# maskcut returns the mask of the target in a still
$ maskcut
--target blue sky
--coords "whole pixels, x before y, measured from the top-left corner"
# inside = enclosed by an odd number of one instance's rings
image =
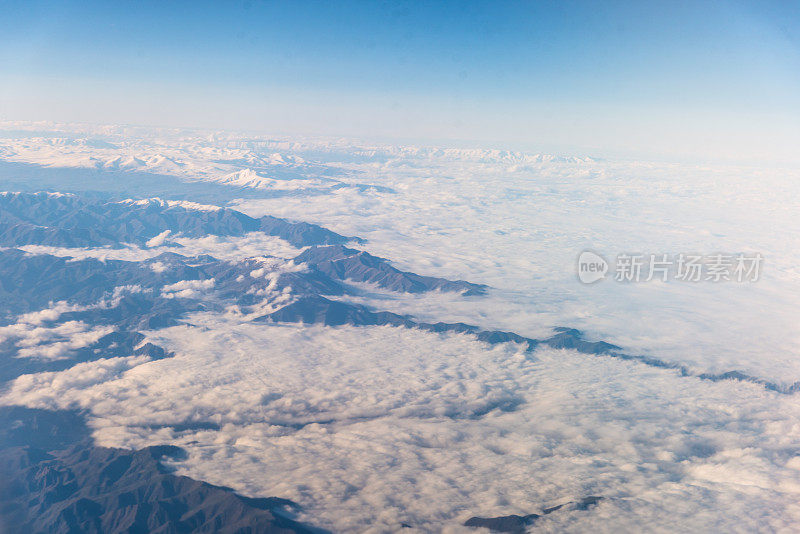
[[[60,120],[244,129],[278,133],[336,135],[477,144],[547,151],[696,158],[792,160],[800,139],[800,3],[786,2],[306,2],[28,2],[3,2],[0,23],[0,116],[7,119]]]

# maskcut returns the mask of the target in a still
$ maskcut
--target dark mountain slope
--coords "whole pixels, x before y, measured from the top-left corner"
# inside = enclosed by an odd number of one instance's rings
[[[0,411],[0,532],[63,533],[182,533],[187,532],[256,533],[307,533],[320,531],[304,526],[288,518],[285,509],[295,507],[290,501],[274,498],[251,499],[238,495],[231,490],[170,473],[159,461],[163,457],[184,454],[180,448],[168,446],[152,447],[136,451],[93,446],[80,416],[73,412],[53,412],[16,407],[2,407]]]
[[[565,511],[583,511],[587,510],[601,501],[602,497],[591,496],[581,499],[576,502],[569,502],[545,509],[539,514],[534,513],[523,516],[515,515],[485,518],[481,517],[472,517],[465,522],[465,526],[479,528],[487,528],[494,532],[502,532],[516,534],[524,534],[529,526],[533,526],[537,520],[544,516],[560,510]]]
[[[44,193],[1,193],[0,198],[0,246],[17,246],[33,244],[67,247],[119,246],[123,243],[143,244],[166,230],[188,237],[202,237],[207,235],[236,236],[259,231],[282,238],[297,247],[327,244],[342,244],[355,239],[337,234],[320,226],[303,222],[295,222],[268,216],[257,220],[233,209],[197,209],[156,199],[140,201],[109,202],[82,197]]]
[[[383,288],[397,292],[418,293],[436,290],[458,292],[467,296],[484,294],[488,286],[461,281],[452,281],[441,278],[424,276],[396,269],[385,259],[373,256],[366,252],[348,248],[340,245],[311,247],[293,260],[297,263],[305,263],[334,279],[373,283]]]

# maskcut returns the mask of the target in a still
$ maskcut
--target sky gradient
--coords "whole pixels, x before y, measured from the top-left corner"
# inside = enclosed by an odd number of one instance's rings
[[[339,135],[421,142],[442,142],[605,156],[662,157],[678,159],[796,162],[800,135],[800,4],[785,2],[588,3],[578,2],[418,3],[386,2],[288,3],[255,2],[171,2],[3,2],[0,24],[0,119],[48,120],[240,129],[279,134]]]

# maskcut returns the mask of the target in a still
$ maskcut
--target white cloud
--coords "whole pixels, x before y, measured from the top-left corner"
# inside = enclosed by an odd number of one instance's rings
[[[175,358],[151,362],[140,356],[81,364],[67,371],[19,377],[2,396],[3,402],[87,410],[97,439],[104,445],[133,447],[172,442],[189,450],[189,460],[175,464],[179,472],[255,495],[279,495],[302,503],[309,521],[336,531],[392,532],[403,521],[430,531],[456,532],[466,517],[529,513],[593,493],[607,498],[586,512],[549,514],[535,528],[547,532],[687,531],[793,531],[800,522],[797,399],[745,383],[703,381],[630,362],[543,348],[532,356],[511,345],[488,347],[469,337],[390,328],[336,328],[242,323],[292,301],[291,295],[266,283],[258,306],[190,317],[191,324],[149,333],[149,340],[177,353]],[[265,138],[224,133],[143,132],[135,128],[68,127],[81,136],[0,140],[5,160],[117,170],[143,170],[194,179],[303,191],[310,183],[307,172],[330,171],[345,185],[368,180],[396,191],[392,194],[344,187],[322,195],[240,201],[237,206],[252,216],[268,214],[319,223],[341,233],[369,238],[366,249],[409,271],[490,284],[494,288],[486,298],[463,298],[450,294],[398,295],[361,284],[363,295],[346,299],[431,320],[461,321],[542,338],[555,325],[575,326],[633,352],[685,363],[698,370],[727,371],[738,369],[781,382],[800,380],[800,339],[796,334],[800,293],[795,215],[800,186],[797,171],[561,159],[497,151],[463,151]],[[748,286],[697,284],[579,285],[573,269],[577,254],[588,247],[604,254],[752,251],[766,255],[763,280]],[[250,275],[274,282],[275,269],[303,268],[284,261],[301,252],[279,239],[256,233],[239,238],[168,239],[184,247],[167,247],[156,238],[154,248],[94,249],[24,248],[69,256],[141,260],[168,251],[233,260],[270,254]],[[21,319],[6,331],[31,349],[95,335],[79,322],[44,328],[69,307],[61,303]],[[175,431],[174,424],[216,422],[220,429]],[[186,283],[166,292],[172,294],[209,290]],[[82,138],[96,134],[114,144],[98,148]],[[290,171],[287,181],[274,180],[263,169]]]
[[[104,336],[116,330],[112,325],[95,326],[77,320],[57,322],[63,314],[94,309],[106,309],[116,307],[125,295],[144,292],[140,285],[127,285],[117,287],[105,297],[90,305],[73,305],[63,301],[51,303],[48,308],[19,315],[15,318],[15,322],[0,327],[0,342],[10,341],[17,349],[16,357],[25,358],[59,359],[68,358],[72,351],[91,345]]]
[[[66,358],[74,350],[88,346],[116,329],[111,326],[92,327],[81,321],[66,321],[50,327],[38,326],[37,322],[19,322],[8,326],[0,327],[0,341],[12,341],[18,349],[17,357],[26,358],[59,359]],[[48,314],[42,314],[35,317],[34,321],[38,321]]]
[[[209,289],[213,288],[215,284],[215,278],[202,280],[183,280],[172,284],[164,285],[161,289],[161,296],[165,298],[196,298],[202,295]]]
[[[77,405],[77,399],[81,396],[83,391],[94,385],[106,383],[116,377],[120,376],[127,370],[151,360],[148,356],[140,355],[96,360],[92,362],[79,363],[64,371],[22,375],[14,381],[14,387],[23,392],[12,403],[37,407],[51,407],[57,404],[66,405]]]
[[[134,245],[128,245],[121,248],[102,247],[94,248],[72,248],[41,245],[25,245],[17,248],[33,254],[46,254],[77,259],[94,258],[104,261],[111,260],[142,261],[169,252],[190,256],[207,254],[222,260],[236,261],[256,256],[272,256],[289,259],[299,255],[303,249],[295,248],[283,239],[258,232],[254,232],[241,236],[209,236],[198,238],[187,238],[174,235],[169,238],[169,242],[178,243],[179,247],[164,245],[167,235],[163,233],[148,241],[147,249]],[[153,264],[153,270],[163,267],[163,264]]]
[[[21,324],[39,325],[45,322],[54,321],[58,319],[62,314],[74,311],[80,311],[86,309],[84,306],[72,305],[64,301],[60,301],[55,303],[51,303],[50,307],[21,315],[17,318],[17,322]]]
[[[495,288],[490,297],[461,303],[436,295],[419,296],[411,304],[388,300],[378,305],[416,313],[413,306],[423,303],[422,315],[441,321],[471,316],[470,322],[521,332],[540,332],[557,325],[581,328],[593,336],[622,346],[629,351],[689,365],[697,370],[721,372],[737,369],[778,382],[800,381],[800,336],[793,334],[800,316],[796,304],[800,299],[800,233],[795,231],[793,207],[800,198],[800,178],[795,171],[778,172],[763,169],[596,161],[549,161],[520,165],[500,159],[458,158],[416,158],[405,155],[383,161],[348,164],[354,172],[363,172],[374,182],[397,192],[343,190],[317,197],[241,200],[232,206],[256,217],[266,213],[316,222],[339,233],[367,238],[366,251],[390,259],[399,268],[413,272],[488,284]],[[662,253],[733,251],[760,252],[765,258],[762,280],[753,284],[679,283],[625,285],[607,280],[587,287],[576,280],[576,257],[587,248],[612,257],[621,252]]]
[[[170,230],[166,230],[146,242],[146,247],[151,248],[162,246],[166,241],[171,232]]]
[[[179,472],[255,495],[281,495],[303,504],[308,521],[339,531],[386,531],[406,522],[430,531],[455,531],[468,516],[526,513],[591,494],[608,497],[600,506],[585,512],[555,514],[541,524],[545,531],[580,531],[593,523],[600,532],[646,524],[680,525],[684,530],[779,529],[800,520],[795,469],[786,467],[796,456],[798,406],[793,396],[772,394],[753,384],[702,381],[629,362],[548,349],[529,354],[512,344],[490,347],[464,335],[440,335],[399,328],[245,324],[213,314],[197,314],[185,325],[148,333],[148,340],[177,352],[175,358],[146,363],[127,359],[111,369],[110,362],[87,364],[80,369],[16,379],[2,400],[40,407],[87,408],[96,438],[104,445],[134,447],[167,442],[186,447],[190,459],[175,464]],[[221,429],[173,431],[171,425],[194,422],[215,422]]]

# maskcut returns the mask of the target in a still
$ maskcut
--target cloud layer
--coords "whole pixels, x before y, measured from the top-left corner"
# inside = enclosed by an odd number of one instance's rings
[[[188,256],[194,256],[206,254],[222,260],[236,261],[257,256],[273,256],[281,258],[294,258],[303,250],[294,247],[281,238],[258,232],[253,232],[242,236],[208,236],[196,238],[190,238],[178,236],[164,237],[163,241],[148,242],[148,247],[129,245],[119,248],[104,247],[82,248],[57,247],[44,245],[25,245],[17,248],[33,254],[46,254],[77,259],[93,258],[103,260],[111,260],[140,261],[158,256],[166,252],[173,252]]]
[[[254,217],[264,213],[305,218],[339,232],[368,238],[366,249],[373,254],[394,259],[400,269],[487,284],[496,289],[491,298],[461,305],[444,298],[438,308],[430,296],[422,297],[440,321],[468,315],[473,323],[513,330],[525,334],[556,325],[571,325],[629,350],[713,372],[736,369],[773,380],[800,380],[800,338],[792,333],[800,317],[795,303],[800,301],[797,249],[800,245],[792,208],[800,196],[797,172],[632,162],[581,161],[503,162],[456,158],[419,160],[410,157],[350,165],[354,171],[364,172],[376,183],[390,187],[394,192],[341,190],[322,197],[242,200],[234,206]],[[611,260],[621,253],[663,254],[734,252],[760,252],[764,257],[763,278],[755,284],[658,282],[623,284],[607,280],[587,287],[576,278],[576,258],[585,249],[596,250]]]
[[[99,444],[137,448],[166,442],[186,448],[189,458],[173,464],[178,472],[257,496],[280,494],[304,505],[304,518],[335,531],[388,532],[405,523],[427,531],[459,532],[467,517],[538,513],[544,508],[593,494],[605,499],[585,512],[549,514],[535,524],[543,532],[695,531],[793,531],[800,522],[800,434],[797,395],[778,395],[752,383],[704,381],[629,361],[547,348],[530,353],[513,344],[484,345],[471,336],[386,327],[326,327],[248,322],[294,301],[294,293],[344,292],[338,282],[302,278],[306,267],[286,261],[303,251],[278,238],[255,232],[239,237],[188,237],[159,228],[137,244],[116,249],[24,246],[30,253],[139,262],[166,252],[248,261],[237,266],[172,265],[170,257],[126,266],[119,277],[139,276],[133,287],[111,290],[123,281],[112,280],[101,303],[93,291],[78,305],[62,302],[19,316],[0,329],[1,342],[21,357],[56,358],[91,345],[106,330],[73,314],[116,306],[145,286],[163,314],[147,334],[148,341],[176,354],[171,357],[126,353],[111,359],[105,353],[61,371],[21,375],[3,389],[1,403],[84,410]],[[795,209],[800,193],[796,172],[601,161],[484,150],[447,150],[279,140],[212,133],[206,137],[178,133],[80,129],[62,137],[30,135],[0,142],[0,155],[7,160],[125,172],[142,169],[187,179],[208,180],[246,198],[235,205],[253,216],[271,214],[323,224],[336,231],[370,239],[361,247],[404,270],[491,285],[484,298],[437,292],[402,294],[361,283],[354,293],[335,297],[431,321],[463,322],[542,339],[557,325],[576,327],[633,352],[687,365],[697,372],[743,371],[780,382],[800,381],[800,339],[795,335],[800,297]],[[755,284],[580,284],[575,277],[575,258],[585,248],[603,253],[760,252],[767,258],[762,280]],[[135,319],[152,301],[125,301]],[[159,208],[165,201],[144,200],[139,208]],[[180,201],[172,206],[206,210],[210,208]],[[191,308],[180,308],[181,299],[196,299]],[[214,310],[181,316],[188,309]]]
[[[152,362],[124,359],[83,364],[63,372],[19,377],[2,400],[37,407],[75,407],[88,410],[96,438],[104,445],[135,447],[167,442],[186,447],[190,459],[175,465],[180,472],[255,495],[276,494],[301,502],[309,516],[334,530],[387,531],[405,522],[427,530],[456,530],[467,517],[527,513],[588,494],[608,497],[592,511],[550,517],[540,525],[548,531],[582,531],[590,523],[603,532],[650,524],[657,530],[783,529],[800,520],[796,418],[800,415],[795,398],[771,394],[756,386],[732,382],[710,383],[627,362],[546,348],[531,355],[510,344],[489,347],[463,335],[443,335],[385,327],[309,327],[244,324],[209,313],[190,317],[190,324],[149,333],[148,340],[177,352],[175,358]]]

